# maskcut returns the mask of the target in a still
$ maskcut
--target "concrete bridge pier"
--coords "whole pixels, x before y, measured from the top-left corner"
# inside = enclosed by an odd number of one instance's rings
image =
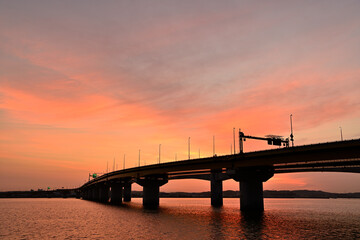
[[[158,208],[159,204],[159,194],[160,186],[161,186],[167,183],[168,181],[167,175],[158,175],[156,176],[148,176],[144,178],[137,179],[136,181],[139,185],[143,186],[143,204],[144,208],[149,209],[154,209]]]
[[[107,184],[105,183],[99,183],[98,186],[98,201],[104,203],[108,202],[109,196],[109,188]]]
[[[91,200],[92,196],[91,188],[88,188],[85,192],[86,200]]]
[[[229,174],[234,180],[239,182],[240,190],[240,210],[248,212],[260,212],[264,211],[263,194],[263,182],[265,182],[269,179],[274,175],[274,171],[273,167],[247,167],[245,168],[239,168],[235,170],[235,173]]]
[[[94,200],[91,198],[93,197],[92,192],[92,188],[88,188],[86,192],[87,192],[87,199],[85,200],[92,200],[90,201]]]
[[[83,191],[83,199],[88,200],[90,200],[91,197],[90,193],[91,193],[90,189],[87,189]]]
[[[102,192],[101,191],[101,183],[99,183],[95,185],[94,190],[95,194],[95,198],[94,201],[99,202],[100,202]]]
[[[112,182],[111,185],[111,204],[118,205],[120,205],[122,202],[122,187],[123,187],[121,183],[119,182]]]
[[[80,195],[80,197],[84,200],[88,199],[87,198],[87,190],[81,190]]]
[[[253,180],[249,181],[240,181],[240,207],[241,211],[264,211],[263,194],[263,184],[261,180]]]
[[[98,201],[99,191],[98,190],[98,186],[95,185],[92,189],[92,199],[90,200],[94,201]]]
[[[82,192],[79,190],[75,190],[75,193],[76,199],[80,199],[82,195]]]
[[[213,169],[215,170],[211,170],[211,205],[215,207],[219,207],[223,206],[223,187],[221,175],[221,169]]]
[[[128,182],[124,184],[123,197],[124,202],[130,202],[131,200],[131,187],[132,183],[130,182]]]

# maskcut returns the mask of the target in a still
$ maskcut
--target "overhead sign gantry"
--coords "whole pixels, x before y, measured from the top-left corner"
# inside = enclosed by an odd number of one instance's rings
[[[243,153],[243,142],[247,139],[263,140],[268,142],[269,145],[282,146],[289,147],[289,138],[284,139],[282,136],[274,135],[267,135],[264,137],[258,137],[247,135],[245,135],[239,128],[239,139],[240,153]]]

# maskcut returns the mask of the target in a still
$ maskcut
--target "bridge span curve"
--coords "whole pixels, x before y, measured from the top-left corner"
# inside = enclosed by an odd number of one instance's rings
[[[223,202],[222,191],[222,180],[233,179],[239,182],[240,188],[240,210],[245,211],[263,211],[263,183],[269,179],[275,174],[283,173],[319,171],[336,172],[347,172],[360,173],[360,139],[323,143],[276,149],[220,156],[216,156],[196,159],[162,163],[132,168],[110,172],[91,180],[79,188],[82,198],[88,200],[118,204],[131,200],[131,184],[136,183],[143,186],[143,204],[145,208],[157,208],[159,204],[159,188],[170,180],[181,179],[198,179],[209,180],[211,184],[211,205],[216,206],[222,206]]]

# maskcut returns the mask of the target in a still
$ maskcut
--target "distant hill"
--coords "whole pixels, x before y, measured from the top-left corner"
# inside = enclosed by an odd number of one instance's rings
[[[264,197],[269,198],[360,198],[360,192],[350,193],[332,193],[320,191],[303,190],[285,191],[272,191],[266,190],[268,191],[264,191]]]
[[[264,198],[360,198],[360,192],[350,193],[332,193],[320,191],[304,190],[298,190],[290,191],[284,190],[280,191],[272,190],[264,190]],[[0,192],[0,198],[72,198],[76,197],[76,189],[58,189],[60,190],[43,191],[45,190],[31,191],[18,191]],[[160,198],[210,198],[211,194],[208,190],[208,192],[191,193],[183,192],[160,192]],[[223,198],[236,198],[240,197],[240,192],[228,190],[223,192]],[[132,191],[132,197],[142,197],[142,191]]]
[[[76,196],[76,189],[67,189],[49,190],[47,191],[40,189],[36,191],[33,190],[29,191],[16,191],[0,192],[0,198],[75,198]]]
[[[265,190],[263,194],[264,194],[264,198],[360,198],[360,192],[350,193],[332,193],[320,191],[304,190],[299,190],[289,191],[285,190],[283,191],[269,190]],[[206,192],[195,193],[179,192],[172,192],[168,193],[164,192],[160,192],[160,197],[164,198],[168,197],[169,198],[210,198],[212,192]],[[236,198],[240,197],[240,191],[233,191],[229,190],[223,192],[223,198]],[[142,192],[140,191],[133,191],[133,197],[142,197]]]

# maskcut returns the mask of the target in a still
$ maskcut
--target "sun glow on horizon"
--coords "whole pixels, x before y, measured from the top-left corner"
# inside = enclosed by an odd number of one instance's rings
[[[233,128],[242,129],[246,134],[260,136],[274,134],[288,137],[290,133],[289,115],[293,113],[295,141],[296,145],[340,140],[340,125],[345,139],[360,138],[360,48],[360,31],[359,2],[351,1],[344,3],[321,1],[314,3],[290,3],[280,2],[262,5],[250,2],[243,5],[235,2],[225,4],[213,0],[210,4],[182,2],[175,3],[119,2],[72,2],[70,8],[67,2],[44,2],[40,1],[20,2],[5,0],[0,3],[0,165],[0,191],[38,189],[49,185],[53,188],[66,186],[75,187],[85,183],[90,172],[105,172],[107,163],[111,167],[114,159],[121,169],[124,153],[126,157],[126,167],[138,166],[138,151],[141,150],[141,164],[152,164],[158,162],[158,146],[162,146],[161,160],[165,162],[188,158],[188,138],[191,137],[191,158],[212,156],[214,135],[217,155],[230,154],[233,147]],[[347,184],[343,177],[334,173],[328,183],[317,180],[322,177],[305,173],[301,176],[288,174],[274,177],[265,186],[276,189],[285,188],[292,189],[307,188],[340,191],[335,179],[340,179],[344,185],[360,180],[358,175],[350,175]],[[184,184],[190,191],[201,188],[184,181],[163,186],[166,190],[181,189]],[[267,144],[247,140],[244,151],[268,149]],[[360,191],[359,185],[350,184],[349,191]],[[238,187],[234,182],[228,188]]]

